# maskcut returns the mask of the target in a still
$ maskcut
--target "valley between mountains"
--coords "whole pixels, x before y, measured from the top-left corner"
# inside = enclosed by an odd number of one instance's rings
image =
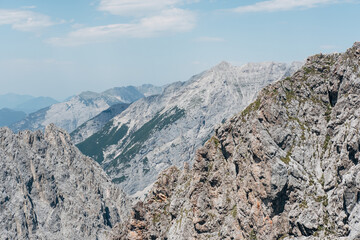
[[[149,86],[114,89],[100,93],[84,93],[39,111],[12,126],[13,131],[6,127],[0,129],[0,225],[1,239],[250,239],[360,239],[360,177],[359,173],[360,141],[359,135],[360,121],[360,43],[356,43],[344,53],[320,54],[309,57],[305,63],[252,63],[237,67],[224,62],[191,78],[186,82],[177,82],[164,87]],[[54,113],[60,110],[64,113],[60,118]]]

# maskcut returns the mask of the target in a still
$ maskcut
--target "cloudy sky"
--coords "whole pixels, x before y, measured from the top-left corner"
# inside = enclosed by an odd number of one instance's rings
[[[87,90],[99,92],[112,87],[148,83],[161,85],[177,81],[184,81],[196,74],[224,60],[236,65],[248,62],[278,61],[285,62],[300,60],[317,53],[340,52],[351,46],[355,41],[360,41],[360,0],[271,0],[265,1],[233,0],[52,0],[0,0],[0,94],[11,92],[39,96],[50,96],[61,100],[71,95]]]

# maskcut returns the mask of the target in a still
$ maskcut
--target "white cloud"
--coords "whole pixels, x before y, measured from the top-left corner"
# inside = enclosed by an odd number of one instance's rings
[[[165,9],[170,9],[182,4],[196,2],[199,0],[101,0],[98,8],[99,10],[108,12],[115,15],[136,16],[143,16],[154,12],[161,11]]]
[[[75,46],[89,43],[109,41],[116,39],[125,37],[136,38],[144,38],[156,36],[165,32],[182,32],[191,30],[195,25],[195,16],[192,12],[185,10],[175,8],[171,9],[162,10],[158,15],[149,17],[142,18],[135,22],[123,24],[113,24],[101,26],[82,28],[75,31],[71,32],[64,38],[52,38],[47,40],[47,42],[53,45],[64,46]]]
[[[267,12],[284,11],[296,9],[312,8],[320,6],[320,5],[331,4],[342,2],[349,2],[345,0],[341,1],[337,0],[270,0],[268,1],[264,1],[253,4],[252,5],[242,6],[239,7],[234,9],[235,12],[243,13],[248,12]]]
[[[36,31],[40,29],[54,25],[55,23],[51,21],[50,17],[45,15],[30,11],[22,10],[16,10],[0,9],[0,25],[11,25],[12,28],[16,30],[23,31]]]
[[[33,5],[29,6],[23,6],[20,8],[27,9],[34,9],[37,7]]]
[[[198,42],[224,42],[225,40],[226,39],[215,37],[198,37],[200,38],[196,38],[195,41]]]

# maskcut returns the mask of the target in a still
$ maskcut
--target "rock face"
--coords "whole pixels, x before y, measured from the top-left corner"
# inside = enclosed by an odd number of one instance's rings
[[[52,123],[68,132],[72,132],[83,123],[94,117],[111,106],[120,103],[131,103],[145,96],[133,86],[128,87],[113,88],[101,93],[89,92],[84,92],[76,96],[65,102],[54,104],[47,108],[38,111],[29,115],[25,119],[10,126],[13,131],[17,132],[21,130],[43,130],[48,125]]]
[[[80,126],[70,134],[72,139],[75,144],[77,144],[83,141],[98,131],[101,130],[108,121],[122,112],[129,106],[129,104],[121,103],[114,105],[103,111],[99,114],[97,115],[93,118],[87,121]]]
[[[142,99],[134,103],[122,113],[115,117],[98,132],[77,146],[86,155],[90,156],[100,163],[115,183],[119,183],[127,193],[133,194],[142,190],[154,182],[161,171],[172,165],[182,166],[184,162],[191,160],[195,153],[195,149],[202,145],[213,133],[214,126],[246,107],[253,100],[260,89],[272,82],[288,76],[301,66],[300,62],[290,65],[279,63],[252,63],[240,67],[224,62],[206,71],[193,77],[188,82],[179,82],[167,86],[162,94]]]
[[[46,129],[44,134],[39,131],[33,133],[29,131],[24,131],[14,135],[8,128],[0,128],[0,227],[1,239],[107,239],[111,237],[108,232],[114,224],[124,220],[127,216],[127,201],[123,192],[117,187],[113,185],[99,165],[91,159],[81,154],[77,148],[72,145],[69,135],[63,131],[58,129],[53,125],[49,125]]]
[[[261,91],[256,101],[239,114],[217,128],[214,136],[197,152],[192,169],[187,166],[181,171],[173,166],[161,174],[146,200],[137,204],[133,211],[133,218],[125,225],[119,227],[119,239],[360,239],[360,167],[359,163],[360,151],[360,67],[360,43],[355,43],[353,47],[342,54],[320,55],[311,56],[303,68],[290,77],[275,83]]]
[[[153,84],[144,84],[135,88],[140,92],[146,97],[154,95],[158,95],[162,93],[164,89],[164,88],[162,85],[161,87],[152,85]]]

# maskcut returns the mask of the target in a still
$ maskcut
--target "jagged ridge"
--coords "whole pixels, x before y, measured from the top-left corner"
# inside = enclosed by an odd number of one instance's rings
[[[309,58],[304,67],[293,75],[264,89],[256,100],[250,106],[218,128],[215,135],[197,153],[192,170],[187,166],[181,171],[173,167],[162,173],[145,201],[140,203],[134,208],[132,220],[125,225],[119,227],[119,238],[146,239],[164,238],[169,239],[330,239],[356,239],[360,237],[359,205],[360,185],[359,146],[360,112],[358,108],[360,101],[360,43],[357,43],[343,54],[317,55]]]
[[[91,159],[81,154],[77,148],[73,146],[67,133],[57,128],[52,124],[45,128],[45,133],[25,131],[15,134],[7,128],[0,128],[0,157],[1,161],[0,184],[0,225],[1,239],[107,239],[111,236],[109,232],[115,224],[127,218],[128,212],[128,204],[124,193],[110,181],[105,173],[98,164]]]

